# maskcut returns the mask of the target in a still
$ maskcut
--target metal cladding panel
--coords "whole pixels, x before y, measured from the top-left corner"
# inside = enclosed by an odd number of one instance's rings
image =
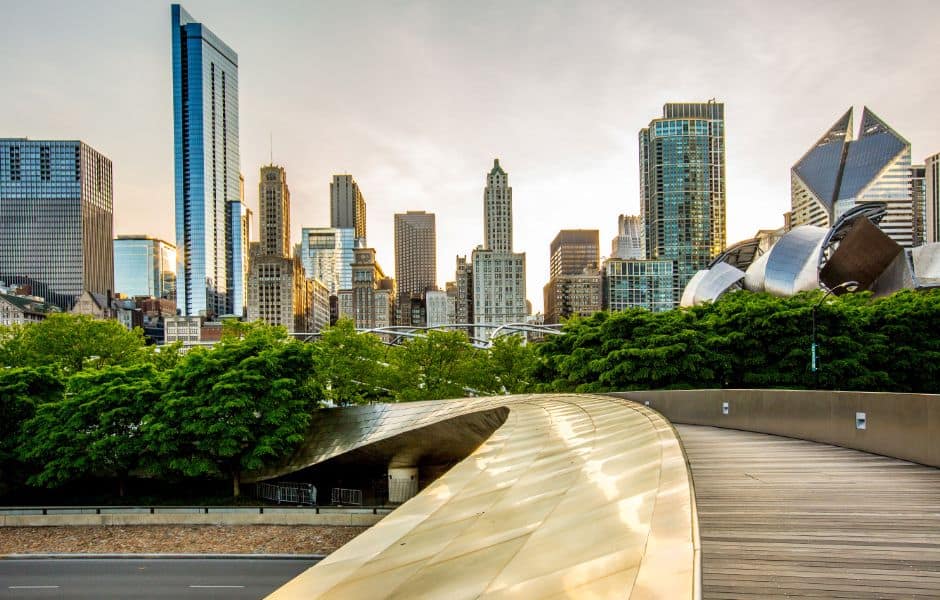
[[[694,274],[684,289],[680,303],[680,307],[690,307],[695,305],[696,289],[708,273],[708,270],[700,270]]]
[[[911,249],[911,253],[914,275],[915,287],[936,287],[940,286],[940,243],[931,243]]]
[[[765,270],[765,291],[778,296],[790,296],[802,291],[817,289],[819,284],[817,269],[819,253],[828,229],[807,225],[795,228],[783,236],[770,251]]]
[[[859,139],[851,143],[848,151],[838,196],[839,200],[854,198],[876,178],[883,169],[897,157],[906,147],[906,143],[893,133],[889,131],[885,131]]]
[[[761,240],[758,238],[752,238],[737,243],[729,247],[712,261],[709,268],[719,263],[725,263],[742,270],[746,270],[759,254]]]
[[[745,272],[744,288],[753,292],[765,292],[765,272],[768,260],[770,256],[770,250],[754,260]]]
[[[745,276],[745,272],[727,263],[722,262],[717,264],[706,272],[705,276],[701,280],[695,291],[694,302],[697,305],[706,302],[714,302],[722,295],[737,285]]]
[[[819,279],[828,289],[848,281],[857,281],[861,290],[868,290],[903,249],[867,218],[860,218],[855,220],[850,230],[845,234],[836,250],[819,273]]]
[[[870,289],[875,297],[883,297],[894,293],[901,289],[912,289],[915,287],[913,278],[911,265],[906,252],[899,252],[878,278],[871,286]]]

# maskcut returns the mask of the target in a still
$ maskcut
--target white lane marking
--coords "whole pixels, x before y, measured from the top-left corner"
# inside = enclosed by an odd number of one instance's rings
[[[19,586],[8,586],[8,589],[57,589],[61,586],[55,585],[23,585]]]
[[[226,589],[235,588],[244,588],[244,585],[189,585],[188,588],[228,588]]]

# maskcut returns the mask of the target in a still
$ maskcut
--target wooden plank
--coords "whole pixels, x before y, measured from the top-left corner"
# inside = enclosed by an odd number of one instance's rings
[[[732,598],[940,598],[940,470],[848,449],[768,435],[699,426],[677,425],[693,474],[702,546],[703,570],[703,595],[706,600]]]

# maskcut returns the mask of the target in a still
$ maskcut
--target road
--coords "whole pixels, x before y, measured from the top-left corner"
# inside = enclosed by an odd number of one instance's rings
[[[235,599],[262,598],[314,564],[317,560],[281,559],[106,559],[20,559],[0,559],[0,598],[42,599],[47,598],[90,599],[119,598],[152,599]]]

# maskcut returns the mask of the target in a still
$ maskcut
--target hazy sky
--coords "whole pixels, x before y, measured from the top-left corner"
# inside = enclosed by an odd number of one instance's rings
[[[515,250],[527,252],[527,294],[538,311],[548,275],[548,244],[561,228],[600,229],[602,256],[609,253],[618,213],[639,213],[637,134],[670,101],[723,100],[726,109],[728,243],[751,236],[757,229],[778,227],[789,204],[789,168],[849,106],[868,105],[913,144],[914,162],[940,150],[939,1],[776,1],[602,2],[598,1],[266,2],[191,0],[182,5],[239,54],[241,162],[249,207],[256,211],[259,167],[269,161],[269,135],[273,137],[273,160],[286,168],[292,196],[292,238],[296,243],[301,227],[329,225],[329,182],[333,173],[353,173],[367,199],[368,238],[388,272],[393,271],[393,213],[423,209],[437,214],[439,284],[454,277],[454,259],[483,242],[482,205],[484,178],[496,156],[508,172],[514,195]],[[146,233],[174,241],[170,3],[159,1],[0,1],[0,137],[83,139],[114,161],[116,233]]]

